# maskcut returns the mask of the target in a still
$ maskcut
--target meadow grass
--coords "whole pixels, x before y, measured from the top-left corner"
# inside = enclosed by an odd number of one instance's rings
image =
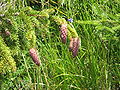
[[[120,33],[120,20],[120,12],[119,7],[120,9],[120,4],[119,0],[63,0],[56,0],[57,1],[62,1],[59,3],[55,2],[55,0],[50,0],[46,4],[46,0],[32,0],[33,2],[36,1],[36,3],[41,2],[40,8],[37,4],[30,4],[30,0],[26,1],[33,9],[40,10],[47,8],[54,8],[56,11],[54,15],[59,16],[65,18],[73,18],[73,23],[72,23],[78,34],[81,39],[81,46],[79,49],[78,55],[74,59],[68,49],[69,43],[69,39],[66,44],[62,43],[59,36],[59,28],[55,22],[51,22],[49,26],[45,31],[47,30],[45,37],[37,36],[37,46],[39,55],[41,62],[40,67],[36,66],[32,61],[30,55],[29,57],[28,51],[24,50],[20,52],[17,58],[19,61],[17,65],[17,71],[13,73],[6,74],[5,76],[1,74],[1,90],[12,90],[12,89],[16,90],[20,89],[21,90],[119,90],[120,88],[120,37],[119,39]],[[23,5],[26,0],[23,0]],[[20,23],[24,23],[22,20]],[[37,29],[40,30],[42,29]],[[40,31],[35,31],[38,32]]]

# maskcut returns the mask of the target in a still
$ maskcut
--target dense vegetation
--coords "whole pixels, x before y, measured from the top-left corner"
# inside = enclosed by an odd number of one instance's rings
[[[120,4],[119,0],[1,0],[0,3],[0,86],[1,90],[19,90],[17,89],[24,90],[71,90],[107,90],[120,90]],[[74,42],[71,47],[71,39]],[[71,52],[69,49],[72,47]]]

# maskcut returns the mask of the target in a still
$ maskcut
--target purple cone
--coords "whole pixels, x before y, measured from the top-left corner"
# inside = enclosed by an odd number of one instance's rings
[[[77,36],[76,38],[71,38],[69,46],[69,50],[73,52],[72,53],[73,57],[77,56],[78,51],[80,46],[80,40]]]
[[[30,55],[32,58],[32,59],[36,65],[40,66],[40,62],[36,51],[34,48],[31,48],[29,51]]]
[[[65,44],[67,39],[67,25],[63,24],[62,24],[60,28],[60,32],[61,32],[60,36],[63,43]]]

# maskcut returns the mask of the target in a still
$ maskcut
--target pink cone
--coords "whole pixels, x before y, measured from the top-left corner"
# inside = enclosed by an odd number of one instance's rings
[[[79,38],[74,38],[73,45],[72,54],[74,57],[77,56],[78,50],[79,50],[80,42]]]
[[[31,48],[29,51],[30,55],[32,58],[32,59],[36,65],[40,66],[40,61],[38,57],[37,52],[34,48]]]
[[[8,36],[12,35],[11,34],[10,31],[6,30],[8,31],[5,31],[5,35]]]
[[[62,24],[60,28],[60,32],[61,32],[60,36],[63,43],[65,44],[66,43],[67,35],[67,25],[66,24]]]
[[[80,46],[80,40],[77,36],[76,38],[71,38],[69,46],[69,50],[72,51],[72,54],[74,57],[77,56],[78,51]]]

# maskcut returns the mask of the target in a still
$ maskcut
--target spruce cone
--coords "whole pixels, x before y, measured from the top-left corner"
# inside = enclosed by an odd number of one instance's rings
[[[10,31],[6,30],[5,33],[6,36],[10,36],[11,35]]]
[[[34,48],[31,48],[29,51],[30,55],[32,58],[32,59],[36,65],[40,66],[40,62],[38,57],[37,52]]]
[[[77,55],[79,48],[80,44],[80,40],[77,36],[76,38],[71,38],[70,41],[69,50],[72,51],[72,55],[75,57]]]
[[[60,36],[63,43],[65,44],[66,43],[67,35],[67,24],[62,24],[60,28],[60,32],[61,32]]]

